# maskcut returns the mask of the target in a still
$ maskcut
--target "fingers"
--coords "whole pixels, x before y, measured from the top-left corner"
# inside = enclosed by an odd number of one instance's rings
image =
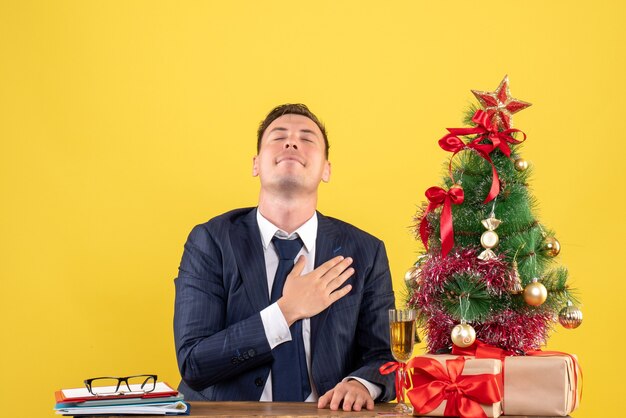
[[[326,275],[331,269],[336,268],[341,265],[345,263],[345,266],[336,272],[335,276],[339,275],[343,270],[351,264],[352,260],[350,257],[346,258],[342,256],[338,256],[329,260],[318,267],[314,270],[318,277],[322,277]]]
[[[326,290],[328,293],[329,300],[331,304],[342,298],[350,292],[353,286],[348,285],[338,290],[337,289],[345,283],[354,273],[356,269],[349,267],[354,260],[350,257],[341,260],[340,257],[337,257],[324,264],[332,264],[335,260],[340,259],[321,278],[322,282],[325,282]]]
[[[338,410],[340,404],[343,398],[344,392],[345,394],[345,389],[342,389],[342,384],[340,383],[334,388],[328,391],[322,396],[318,399],[318,409],[323,409],[329,406],[331,410]]]
[[[372,410],[374,406],[374,401],[369,396],[366,398],[359,393],[348,392],[345,396],[343,402],[343,411],[360,411],[364,405],[368,410]],[[371,402],[371,407],[369,406]]]
[[[345,411],[361,411],[364,405],[368,410],[372,410],[374,407],[374,402],[369,393],[364,387],[359,387],[347,382],[343,382],[338,384],[335,388],[328,391],[318,401],[318,408],[324,408],[329,406],[331,410],[337,410],[341,407]]]
[[[331,292],[338,288],[355,273],[355,269],[351,267],[345,270],[335,278],[329,277],[327,282],[326,285],[327,289]],[[331,273],[329,272],[327,275]]]
[[[354,269],[347,269],[352,264],[353,260],[351,257],[344,258],[343,256],[338,256],[329,260],[316,268],[308,274],[318,279],[324,280],[328,283],[337,278],[345,272],[350,271],[346,279],[354,273]],[[297,271],[299,275],[303,270],[304,266],[296,270],[295,265],[292,274]],[[296,264],[297,265],[304,256],[301,256]],[[335,287],[336,289],[340,284]]]
[[[332,305],[333,302],[334,303],[338,300],[347,295],[352,289],[352,285],[348,284],[342,288],[331,293],[329,296]]]
[[[300,256],[288,276],[283,289],[283,295],[278,301],[281,310],[289,326],[298,319],[312,317],[325,309],[333,303],[348,294],[352,289],[352,285],[345,285],[346,281],[355,274],[355,269],[349,266],[353,261],[351,257],[337,256],[310,272],[303,274],[307,261],[304,256]]]
[[[331,389],[318,399],[318,409],[321,409],[326,408],[329,403],[329,402],[332,397],[334,390],[335,389]]]
[[[337,263],[322,276],[322,279],[330,281],[339,276],[352,264],[353,260],[350,256]]]
[[[330,402],[330,409],[335,411],[338,410],[341,403],[345,394],[345,390],[341,389],[337,390],[334,390],[331,401]]]
[[[343,402],[343,410],[346,411],[351,411],[354,404],[355,408],[354,411],[359,411],[361,407],[357,405],[359,404],[355,404],[356,398],[354,394],[350,392],[348,392],[344,395]]]

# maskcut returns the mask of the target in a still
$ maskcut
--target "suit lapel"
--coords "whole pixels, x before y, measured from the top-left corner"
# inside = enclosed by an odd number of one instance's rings
[[[246,215],[238,223],[234,224],[230,232],[231,245],[236,258],[237,266],[240,272],[244,286],[254,310],[258,312],[267,307],[269,303],[269,294],[266,276],[266,270],[262,244],[259,228],[256,219],[256,211],[254,208]]]
[[[318,228],[316,241],[315,258],[315,268],[334,257],[342,254],[339,237],[339,233],[330,220],[318,212]],[[329,311],[333,308],[333,304],[330,307],[311,318],[310,322],[311,330],[311,344],[312,358],[317,343],[319,333],[327,319]]]

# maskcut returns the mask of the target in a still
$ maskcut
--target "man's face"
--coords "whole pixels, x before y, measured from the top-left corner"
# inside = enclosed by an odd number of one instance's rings
[[[278,191],[296,192],[300,191],[311,192],[316,191],[320,181],[328,182],[330,175],[330,164],[325,157],[325,142],[319,127],[310,119],[302,115],[286,114],[273,121],[267,128],[262,136],[260,149],[258,155],[253,158],[253,176],[260,176],[261,186],[269,190],[274,189]]]

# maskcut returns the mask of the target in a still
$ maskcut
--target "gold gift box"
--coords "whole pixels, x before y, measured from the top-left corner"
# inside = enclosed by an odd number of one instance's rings
[[[578,388],[582,383],[573,359],[566,355],[555,355],[543,356],[532,356],[506,357],[504,364],[504,389],[503,410],[505,415],[568,416],[580,403]]]

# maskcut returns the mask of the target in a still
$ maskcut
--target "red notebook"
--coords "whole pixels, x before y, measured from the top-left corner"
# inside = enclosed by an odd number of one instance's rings
[[[85,388],[63,389],[55,392],[55,398],[57,403],[79,402],[98,400],[118,399],[139,398],[145,399],[177,396],[179,392],[164,382],[157,382],[155,389],[151,392],[147,393],[97,396],[92,394]]]

